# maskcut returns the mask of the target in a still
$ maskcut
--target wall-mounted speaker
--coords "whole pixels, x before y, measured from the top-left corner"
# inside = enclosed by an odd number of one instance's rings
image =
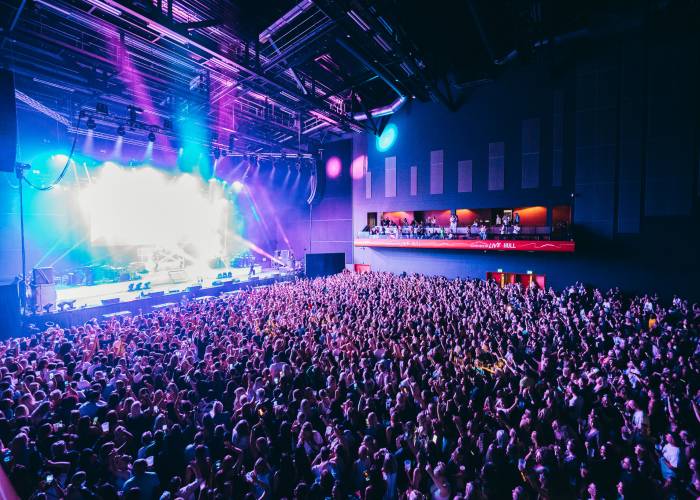
[[[19,336],[21,319],[20,310],[20,305],[17,281],[0,282],[0,339],[4,339]]]
[[[16,159],[17,137],[17,121],[15,96],[14,75],[8,71],[0,70],[0,171],[14,172]]]

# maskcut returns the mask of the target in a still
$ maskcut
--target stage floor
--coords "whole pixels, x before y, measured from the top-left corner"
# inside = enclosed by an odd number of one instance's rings
[[[231,278],[219,279],[219,281],[230,281],[234,279],[244,282],[248,280],[249,268],[211,269],[196,276],[187,270],[179,279],[173,279],[168,271],[153,272],[146,275],[140,280],[100,284],[87,286],[57,287],[56,292],[56,303],[75,300],[75,308],[90,307],[102,305],[102,300],[119,298],[121,302],[128,302],[142,297],[147,294],[161,291],[167,294],[184,291],[189,287],[200,285],[204,288],[210,288],[217,279],[217,274],[231,272]],[[255,266],[256,276],[263,280],[278,273],[277,269],[268,269],[262,270],[261,266]],[[130,284],[146,283],[151,282],[151,289],[131,291],[127,290]]]

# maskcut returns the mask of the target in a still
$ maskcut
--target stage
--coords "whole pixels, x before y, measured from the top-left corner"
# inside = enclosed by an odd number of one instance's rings
[[[75,300],[74,308],[26,316],[23,322],[24,333],[28,332],[32,326],[42,329],[51,324],[57,324],[65,327],[78,326],[94,318],[99,321],[134,314],[155,312],[162,308],[179,306],[183,300],[200,300],[239,290],[268,285],[283,281],[290,281],[296,278],[296,272],[286,269],[267,268],[262,270],[260,266],[255,266],[256,275],[249,277],[249,268],[232,268],[211,270],[204,276],[192,276],[184,281],[163,280],[164,276],[157,273],[148,276],[152,283],[151,288],[145,290],[129,291],[129,285],[139,284],[139,281],[100,284],[89,286],[63,287],[57,290],[57,304]],[[219,274],[231,272],[231,277],[217,278]]]
[[[140,298],[147,294],[162,292],[166,294],[178,292],[193,286],[211,287],[214,282],[218,281],[235,280],[244,281],[248,279],[249,268],[222,268],[220,269],[210,269],[204,272],[200,273],[188,269],[152,272],[144,275],[141,280],[99,284],[87,286],[57,286],[56,293],[57,297],[56,304],[74,301],[74,308],[92,307],[100,305],[111,299],[119,299],[122,303]],[[269,275],[272,271],[268,268],[264,274],[261,266],[257,265],[255,269],[255,275],[261,278],[265,275]],[[221,278],[220,274],[227,274],[231,272],[231,277]],[[129,291],[130,286],[140,288],[137,290]],[[142,289],[146,283],[150,283],[148,289]]]

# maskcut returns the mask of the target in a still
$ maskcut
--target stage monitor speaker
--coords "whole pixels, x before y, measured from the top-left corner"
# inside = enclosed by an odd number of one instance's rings
[[[41,268],[33,268],[33,278],[34,284],[39,285],[50,285],[54,284],[54,267],[45,267]]]
[[[101,301],[103,305],[112,305],[116,304],[120,302],[120,298],[118,297],[114,298],[110,298],[102,299]]]
[[[306,276],[312,278],[332,275],[341,272],[345,267],[345,253],[306,253]]]
[[[13,280],[8,282],[0,282],[0,339],[5,339],[19,336],[21,319],[19,295],[17,281]]]
[[[15,168],[17,143],[17,122],[14,80],[14,74],[4,70],[0,70],[0,171],[14,172]]]

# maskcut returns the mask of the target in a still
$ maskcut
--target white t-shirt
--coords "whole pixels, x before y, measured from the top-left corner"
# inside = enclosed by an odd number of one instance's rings
[[[668,461],[673,468],[677,468],[679,464],[680,458],[680,448],[668,443],[662,448],[662,453],[664,458]]]
[[[646,415],[644,411],[638,408],[634,413],[632,418],[633,422],[634,428],[640,430],[644,428],[644,426],[649,427],[649,419]]]

